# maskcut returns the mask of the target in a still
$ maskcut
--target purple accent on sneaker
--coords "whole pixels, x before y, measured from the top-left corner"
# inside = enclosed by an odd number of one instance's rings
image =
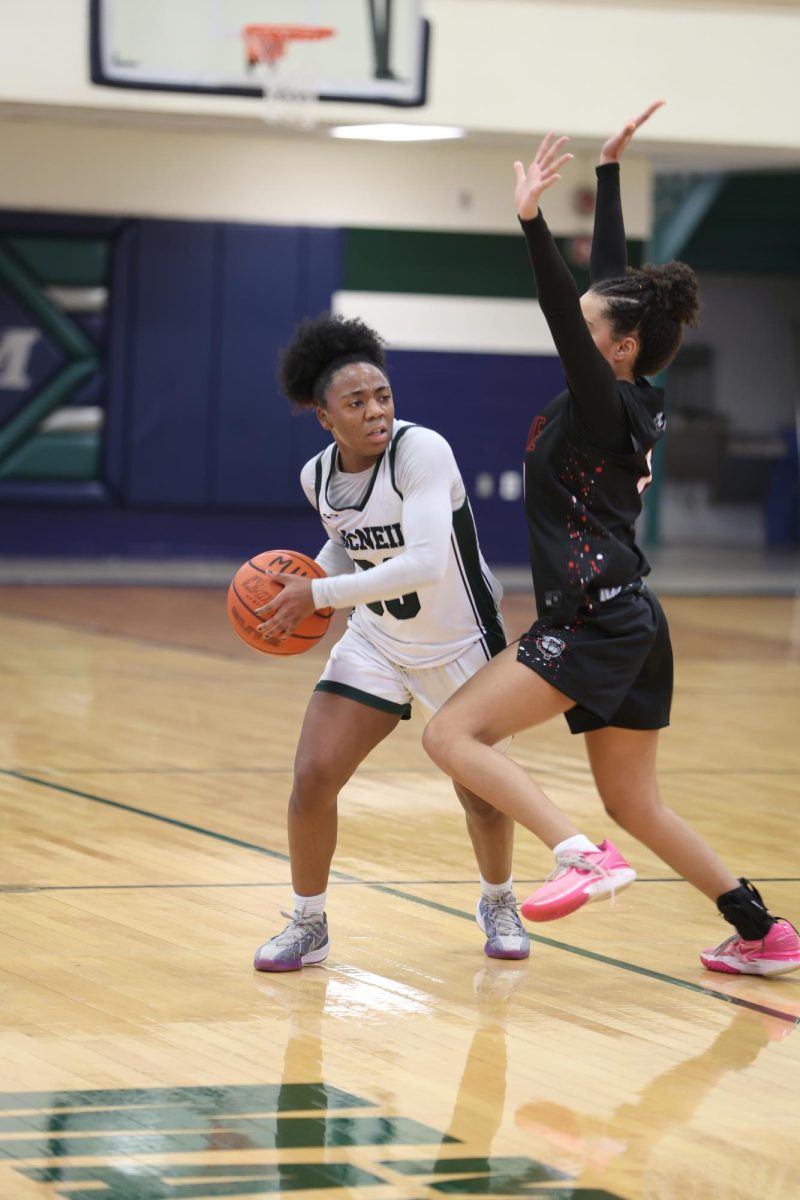
[[[476,922],[487,938],[483,952],[490,958],[499,959],[518,960],[527,958],[530,953],[529,937],[519,917],[514,892],[510,890],[493,899],[483,894],[477,903],[476,912]]]
[[[284,972],[298,970],[303,966],[302,959],[300,958],[282,961],[278,960],[271,960],[260,962],[257,950],[253,963],[255,969],[259,971],[278,972]]]
[[[491,942],[487,941],[484,948],[484,952],[489,958],[508,960],[519,960],[529,958],[530,950],[529,945],[519,949],[505,950],[494,948]]]

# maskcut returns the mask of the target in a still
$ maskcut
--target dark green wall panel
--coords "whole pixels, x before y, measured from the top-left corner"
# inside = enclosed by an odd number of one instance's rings
[[[345,290],[522,299],[535,297],[535,287],[522,234],[468,234],[425,231],[358,229],[345,230],[343,284]],[[588,283],[588,273],[569,261],[570,239],[557,239],[582,291]],[[629,242],[629,253],[632,266],[641,263],[641,242]]]
[[[698,270],[742,272],[800,276],[800,173],[794,172],[732,174],[703,221],[680,253],[680,257]]]
[[[533,296],[533,289],[525,244],[521,236],[446,233],[425,231],[350,229],[346,231],[343,286],[347,290],[525,298]]]
[[[100,459],[100,437],[99,433],[69,432],[64,431],[36,435],[24,443],[0,464],[0,479],[91,480],[99,477]]]
[[[106,239],[68,238],[33,236],[9,237],[8,242],[18,256],[41,283],[69,286],[100,286],[107,282],[110,242]]]

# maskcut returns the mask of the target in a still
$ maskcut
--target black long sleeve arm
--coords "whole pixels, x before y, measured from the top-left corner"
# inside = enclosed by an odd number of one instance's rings
[[[627,266],[627,250],[620,189],[620,163],[609,163],[596,167],[597,185],[596,202],[590,264],[590,278],[592,283],[624,274]]]
[[[577,286],[554,242],[541,211],[535,219],[520,222],[525,236],[536,282],[539,303],[550,330],[581,420],[603,443],[616,441],[623,427],[622,406],[613,371],[595,345],[582,314]]]

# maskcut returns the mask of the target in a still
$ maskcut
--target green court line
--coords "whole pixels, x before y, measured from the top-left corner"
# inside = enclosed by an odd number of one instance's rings
[[[794,1025],[800,1025],[800,1017],[722,993],[709,988],[646,968],[536,934],[530,934],[531,941],[647,978],[783,1020]],[[0,774],[15,779],[146,818],[258,853],[283,862],[289,862],[288,855],[253,843],[156,813],[1,767]],[[403,891],[390,885],[367,881],[332,869],[331,876],[351,882],[360,883],[373,890],[471,922],[475,919],[471,913]]]
[[[110,799],[6,768],[0,768],[0,774],[65,794],[70,795],[135,815],[140,816],[232,845],[250,850],[283,862],[289,863],[288,855],[251,842],[147,810]],[[332,870],[331,875],[343,880],[360,883],[366,882],[345,873]]]
[[[660,972],[567,944],[528,931],[531,941],[599,962],[604,964],[693,992],[782,1019],[792,1024],[800,1025],[800,1017],[728,995],[692,982],[678,979]],[[471,921],[475,918],[470,914],[433,901],[411,895],[385,885],[372,885],[376,890]]]
[[[149,884],[133,883],[90,885],[0,885],[0,894],[101,891],[174,890],[202,890],[252,888],[270,889],[287,887],[285,881],[270,882],[264,881],[240,881],[225,883],[198,883],[194,882]],[[443,887],[477,885],[476,879],[408,879],[371,881],[352,877],[335,880],[339,886],[369,887],[399,885],[406,887],[434,886]],[[669,878],[649,878],[637,876],[637,886],[644,884],[682,884],[686,882],[679,877]],[[800,883],[800,878],[759,877],[751,881],[760,885],[766,883]],[[543,883],[543,878],[524,879],[515,877],[514,884],[528,886]]]

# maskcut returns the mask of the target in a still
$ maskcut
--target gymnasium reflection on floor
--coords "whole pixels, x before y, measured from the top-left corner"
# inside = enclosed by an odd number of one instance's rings
[[[420,1060],[404,1116],[379,1098],[396,1094],[400,1038],[413,1043],[417,1023],[445,1019],[446,989],[439,978],[432,992],[352,967],[322,967],[290,975],[252,977],[264,1023],[264,1057],[273,1073],[281,1055],[284,1083],[214,1087],[114,1088],[77,1092],[4,1094],[0,1151],[30,1183],[48,1184],[68,1200],[149,1200],[300,1193],[383,1198],[444,1195],[534,1196],[562,1200],[614,1200],[618,1198],[792,1196],[791,1173],[777,1164],[755,1192],[752,1178],[739,1192],[735,1178],[710,1182],[687,1161],[685,1171],[671,1158],[669,1143],[726,1073],[745,1071],[760,1054],[792,1033],[793,1024],[766,1011],[778,984],[752,989],[753,1003],[765,1005],[761,1016],[731,1005],[721,1030],[703,1049],[655,1076],[635,1095],[599,1118],[549,1100],[546,1080],[537,1083],[535,1066],[515,1071],[507,1031],[509,1020],[517,1021],[513,1042],[524,1039],[525,1016],[536,1012],[529,996],[519,1013],[514,1008],[531,966],[486,961],[471,978],[471,999],[459,995],[451,1019],[471,1026],[463,1060],[455,1063],[449,1051]],[[372,1058],[375,1084],[356,1094],[336,1086],[327,1058],[339,1059],[343,1043]],[[449,1093],[450,1120],[435,1126],[417,1118],[416,1089],[421,1099],[429,1089]],[[565,1053],[563,1067],[577,1094],[603,1086],[595,1061],[590,1069]],[[495,1136],[511,1114],[514,1128],[532,1148],[530,1155],[494,1152]],[[623,1184],[620,1192],[601,1185],[609,1174]],[[47,1158],[49,1166],[30,1166],[18,1161]],[[743,997],[741,981],[728,984],[733,996]],[[623,1061],[612,1048],[610,1060]]]

